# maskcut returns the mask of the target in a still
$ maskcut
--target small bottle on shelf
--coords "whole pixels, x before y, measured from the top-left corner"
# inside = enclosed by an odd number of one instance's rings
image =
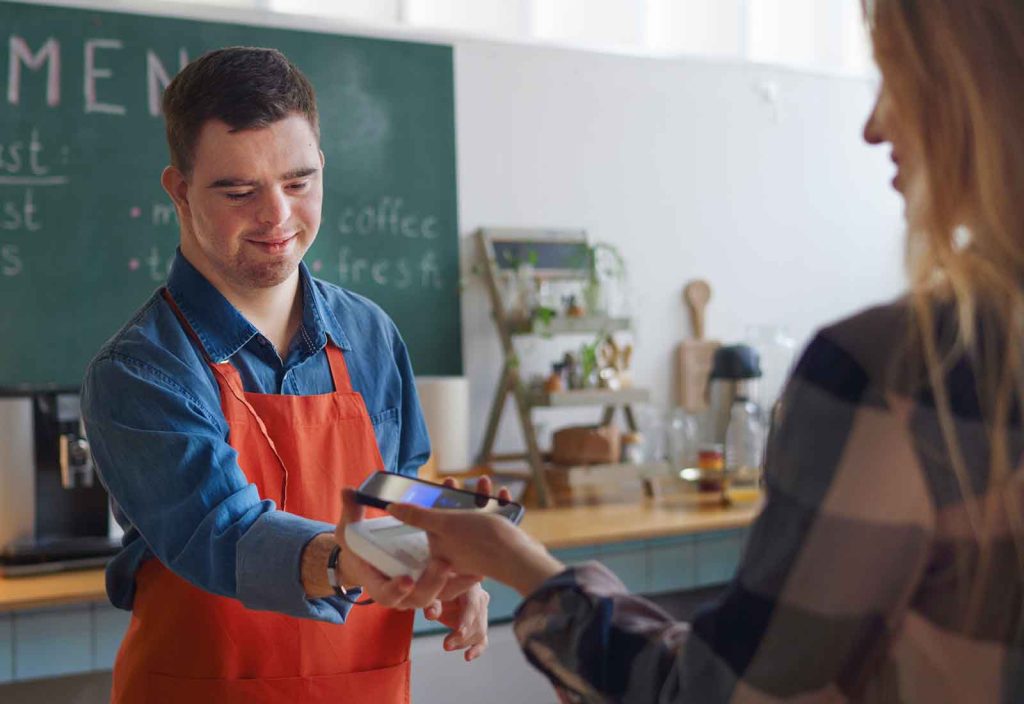
[[[638,466],[644,464],[645,460],[644,438],[642,434],[638,432],[626,432],[621,436],[622,454],[622,462]]]

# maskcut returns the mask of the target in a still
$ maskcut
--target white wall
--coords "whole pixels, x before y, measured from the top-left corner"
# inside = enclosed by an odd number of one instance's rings
[[[885,149],[870,149],[860,141],[861,125],[871,106],[875,87],[870,79],[833,75],[817,75],[726,60],[646,58],[522,44],[475,41],[428,29],[391,28],[259,11],[239,15],[230,8],[138,0],[42,0],[42,4],[59,4],[454,44],[460,228],[465,238],[481,225],[584,227],[597,239],[618,245],[631,263],[638,315],[635,378],[653,389],[655,405],[666,407],[672,398],[674,347],[688,333],[680,296],[684,281],[701,275],[716,287],[709,318],[709,336],[735,342],[751,324],[786,325],[802,343],[816,326],[874,301],[892,297],[901,289],[901,205],[888,185],[893,169]],[[472,387],[472,452],[477,451],[500,366],[500,352],[482,287],[468,274],[462,316],[465,370]],[[522,350],[526,370],[544,371],[563,347],[538,341]],[[517,449],[520,440],[508,417],[499,437],[499,449]],[[568,416],[557,414],[546,422],[552,428]],[[463,245],[464,258],[475,249]]]
[[[874,84],[864,79],[819,76],[722,62],[652,59],[495,44],[463,43],[455,47],[460,223],[464,238],[481,226],[585,227],[595,239],[615,243],[627,257],[631,269],[637,315],[636,382],[653,388],[655,404],[665,407],[671,401],[675,344],[689,333],[681,298],[683,282],[699,276],[711,281],[715,293],[709,309],[708,336],[726,341],[742,339],[749,324],[786,325],[802,343],[815,327],[870,303],[896,295],[901,288],[901,204],[888,185],[893,169],[886,150],[868,148],[859,135],[874,96]],[[469,274],[463,304],[465,368],[472,385],[474,453],[479,445],[500,366],[500,350],[482,285]],[[543,371],[565,345],[540,340],[525,347],[522,356],[526,370]],[[519,448],[519,436],[507,411],[498,449]],[[463,256],[476,250],[463,239]]]

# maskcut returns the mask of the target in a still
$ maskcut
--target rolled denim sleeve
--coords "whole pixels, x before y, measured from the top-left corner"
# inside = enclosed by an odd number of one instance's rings
[[[283,511],[270,511],[260,516],[239,540],[237,555],[237,598],[249,608],[275,611],[298,617],[309,617],[333,623],[342,623],[353,605],[340,598],[310,599],[306,597],[300,580],[294,577],[301,574],[301,554],[306,545],[319,533],[334,533],[334,525],[309,520]],[[351,592],[354,598],[358,592]]]
[[[392,347],[394,351],[395,364],[399,374],[401,395],[400,408],[401,431],[397,464],[397,472],[416,477],[420,467],[428,461],[431,453],[430,441],[418,396],[412,364],[406,346],[393,322],[389,321],[392,333]]]
[[[273,501],[263,499],[238,465],[236,451],[227,443],[228,427],[221,413],[192,389],[207,389],[216,399],[216,389],[209,389],[213,381],[182,365],[151,363],[111,351],[91,364],[83,389],[83,416],[95,461],[103,482],[129,523],[125,534],[139,540],[170,570],[198,587],[219,595],[238,599],[248,607],[336,623],[344,622],[349,606],[339,599],[307,599],[301,583],[300,561],[304,547],[315,535],[333,530],[334,526],[277,510]],[[141,563],[139,546],[129,542],[123,551]]]

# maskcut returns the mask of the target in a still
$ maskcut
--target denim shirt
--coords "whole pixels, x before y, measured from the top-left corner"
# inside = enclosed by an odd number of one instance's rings
[[[301,582],[300,561],[304,546],[317,534],[333,531],[335,526],[278,510],[273,501],[262,498],[237,464],[237,453],[228,443],[228,426],[221,409],[218,385],[202,354],[158,291],[100,351],[86,371],[82,400],[83,417],[97,468],[110,494],[115,517],[124,529],[123,548],[107,568],[107,592],[114,606],[131,610],[135,592],[135,573],[144,561],[154,556],[175,573],[202,589],[239,600],[247,607],[337,623],[344,622],[350,606],[339,598],[307,599]],[[303,307],[302,324],[282,362],[273,345],[178,252],[166,284],[212,360],[230,360],[239,372],[246,392],[300,395],[329,393],[334,390],[325,348],[328,336],[342,349],[354,390],[363,394],[386,469],[414,475],[431,453],[407,350],[393,322],[377,305],[358,295],[312,277],[303,263],[300,267]]]

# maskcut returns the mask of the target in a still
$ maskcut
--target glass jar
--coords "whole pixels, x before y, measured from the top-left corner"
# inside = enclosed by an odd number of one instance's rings
[[[675,408],[669,413],[666,425],[666,432],[667,458],[673,468],[679,470],[695,466],[697,456],[699,432],[699,426],[697,417],[681,408]]]
[[[700,471],[700,477],[698,481],[698,490],[703,493],[723,493],[725,488],[725,464],[723,448],[720,444],[711,443],[702,445],[699,449],[697,455],[697,467]]]
[[[622,449],[622,462],[638,466],[644,464],[645,460],[645,456],[644,439],[642,434],[638,432],[626,432],[621,436]]]

